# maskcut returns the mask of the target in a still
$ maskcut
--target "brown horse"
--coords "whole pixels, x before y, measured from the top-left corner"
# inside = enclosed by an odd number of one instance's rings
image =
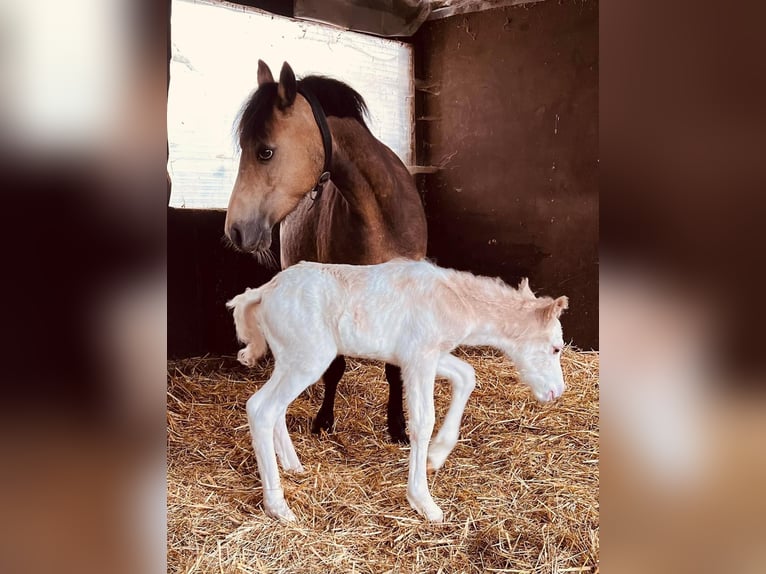
[[[364,122],[365,102],[357,92],[342,82],[319,76],[309,76],[297,81],[289,64],[284,64],[277,84],[267,65],[258,60],[258,87],[243,109],[238,128],[241,156],[238,174],[229,203],[225,226],[225,234],[236,248],[257,255],[267,253],[271,245],[271,229],[280,223],[281,266],[285,268],[304,260],[326,263],[374,264],[397,258],[423,259],[426,251],[426,220],[421,200],[408,169],[391,150],[373,136]],[[393,441],[408,442],[402,406],[402,381],[400,367],[387,364],[385,370],[389,385],[388,428]],[[323,403],[312,426],[313,433],[331,429],[334,423],[334,403],[337,384],[345,370],[345,359],[339,355],[323,375],[325,390]]]

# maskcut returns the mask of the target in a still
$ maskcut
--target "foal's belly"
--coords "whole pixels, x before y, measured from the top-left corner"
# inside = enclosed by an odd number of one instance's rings
[[[360,358],[381,360],[391,362],[400,354],[402,344],[407,344],[403,337],[403,322],[404,310],[397,312],[384,304],[379,305],[374,309],[369,309],[364,305],[355,305],[351,301],[341,313],[337,321],[336,343],[339,354]]]
[[[359,336],[359,331],[347,330],[339,336],[337,342],[338,354],[356,358],[378,360],[389,362],[394,361],[396,354],[396,340],[382,335],[378,336],[369,333]]]

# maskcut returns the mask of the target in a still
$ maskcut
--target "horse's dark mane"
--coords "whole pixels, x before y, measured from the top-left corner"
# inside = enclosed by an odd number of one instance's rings
[[[367,128],[364,117],[368,112],[367,106],[362,96],[352,88],[343,82],[323,76],[311,75],[298,81],[298,86],[313,93],[322,107],[327,117],[331,116],[343,118],[348,117],[352,118]]]
[[[343,82],[323,76],[311,75],[297,81],[298,87],[313,93],[327,117],[353,118],[369,130],[363,117],[369,112],[367,106],[362,96],[352,88]],[[267,136],[266,129],[266,124],[272,113],[277,96],[277,83],[267,83],[260,86],[253,94],[241,111],[237,131],[240,142],[258,140],[262,139]]]

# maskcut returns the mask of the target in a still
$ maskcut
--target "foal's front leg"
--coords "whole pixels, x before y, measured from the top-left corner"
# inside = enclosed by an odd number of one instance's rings
[[[452,388],[452,399],[443,423],[435,438],[430,445],[428,453],[428,459],[429,467],[435,470],[441,468],[449,454],[457,443],[461,421],[468,399],[475,386],[475,375],[473,367],[464,361],[450,354],[443,354],[437,366],[437,375],[448,379]]]
[[[408,368],[405,374],[406,395],[410,419],[410,434],[411,448],[407,490],[407,498],[412,508],[431,521],[439,522],[443,521],[443,512],[434,501],[428,489],[427,478],[427,461],[428,447],[435,421],[434,398],[434,383],[436,372],[436,367],[434,363],[430,367]]]

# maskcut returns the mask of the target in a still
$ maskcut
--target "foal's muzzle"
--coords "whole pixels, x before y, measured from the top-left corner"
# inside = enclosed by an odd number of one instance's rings
[[[231,225],[227,231],[227,235],[235,247],[240,250],[249,253],[267,250],[271,245],[271,227],[259,222],[239,222]]]

